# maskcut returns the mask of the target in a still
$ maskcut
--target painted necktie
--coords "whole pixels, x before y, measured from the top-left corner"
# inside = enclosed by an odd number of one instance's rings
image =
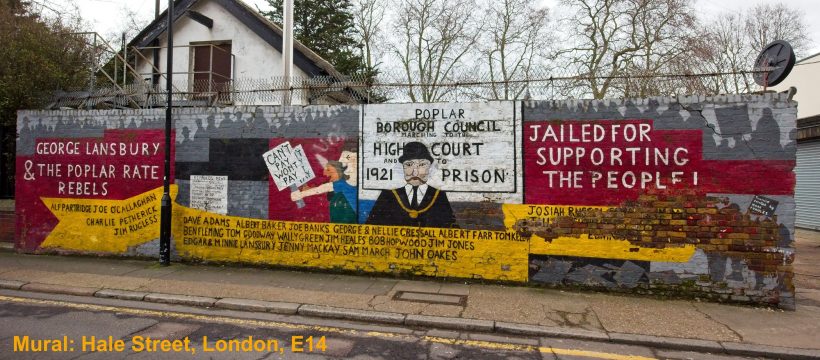
[[[413,186],[413,193],[412,198],[411,205],[413,208],[417,208],[418,207],[417,194],[418,190],[418,186]]]

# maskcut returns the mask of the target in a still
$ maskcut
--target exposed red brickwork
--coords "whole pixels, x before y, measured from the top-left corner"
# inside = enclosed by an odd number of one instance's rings
[[[678,190],[674,193],[655,191],[641,195],[637,201],[626,201],[620,206],[608,210],[592,209],[577,211],[575,216],[557,216],[550,223],[529,219],[520,220],[516,226],[518,231],[527,237],[534,234],[549,241],[560,236],[576,237],[584,234],[628,240],[636,246],[662,248],[691,244],[707,252],[716,252],[738,258],[746,259],[751,270],[773,273],[790,269],[791,259],[784,259],[784,255],[776,250],[780,235],[777,217],[769,218],[755,215],[730,203],[724,198],[687,193]]]

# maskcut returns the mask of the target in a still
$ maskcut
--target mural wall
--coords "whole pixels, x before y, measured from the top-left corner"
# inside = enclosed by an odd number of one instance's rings
[[[792,283],[796,104],[778,95],[668,98],[620,101],[450,103],[337,106],[177,109],[174,116],[172,194],[174,198],[173,243],[175,256],[183,259],[264,264],[337,270],[480,279],[645,292],[687,293],[714,299],[793,306],[794,290]],[[163,112],[152,111],[23,111],[18,114],[17,248],[29,252],[57,251],[157,256],[163,155]]]

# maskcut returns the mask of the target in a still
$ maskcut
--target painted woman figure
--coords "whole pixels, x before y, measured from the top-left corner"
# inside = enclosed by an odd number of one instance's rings
[[[306,197],[326,193],[329,201],[330,222],[335,223],[357,223],[356,205],[357,195],[357,188],[348,183],[349,176],[345,174],[345,167],[340,161],[328,161],[322,174],[328,177],[329,181],[316,187],[293,192],[291,196],[292,201],[297,201]]]

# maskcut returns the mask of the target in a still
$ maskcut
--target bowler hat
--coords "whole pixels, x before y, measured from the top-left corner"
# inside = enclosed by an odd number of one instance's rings
[[[428,159],[432,164],[433,159],[430,153],[427,148],[423,143],[417,142],[410,142],[404,145],[402,154],[398,159],[400,163],[402,163],[407,160],[416,159]]]

